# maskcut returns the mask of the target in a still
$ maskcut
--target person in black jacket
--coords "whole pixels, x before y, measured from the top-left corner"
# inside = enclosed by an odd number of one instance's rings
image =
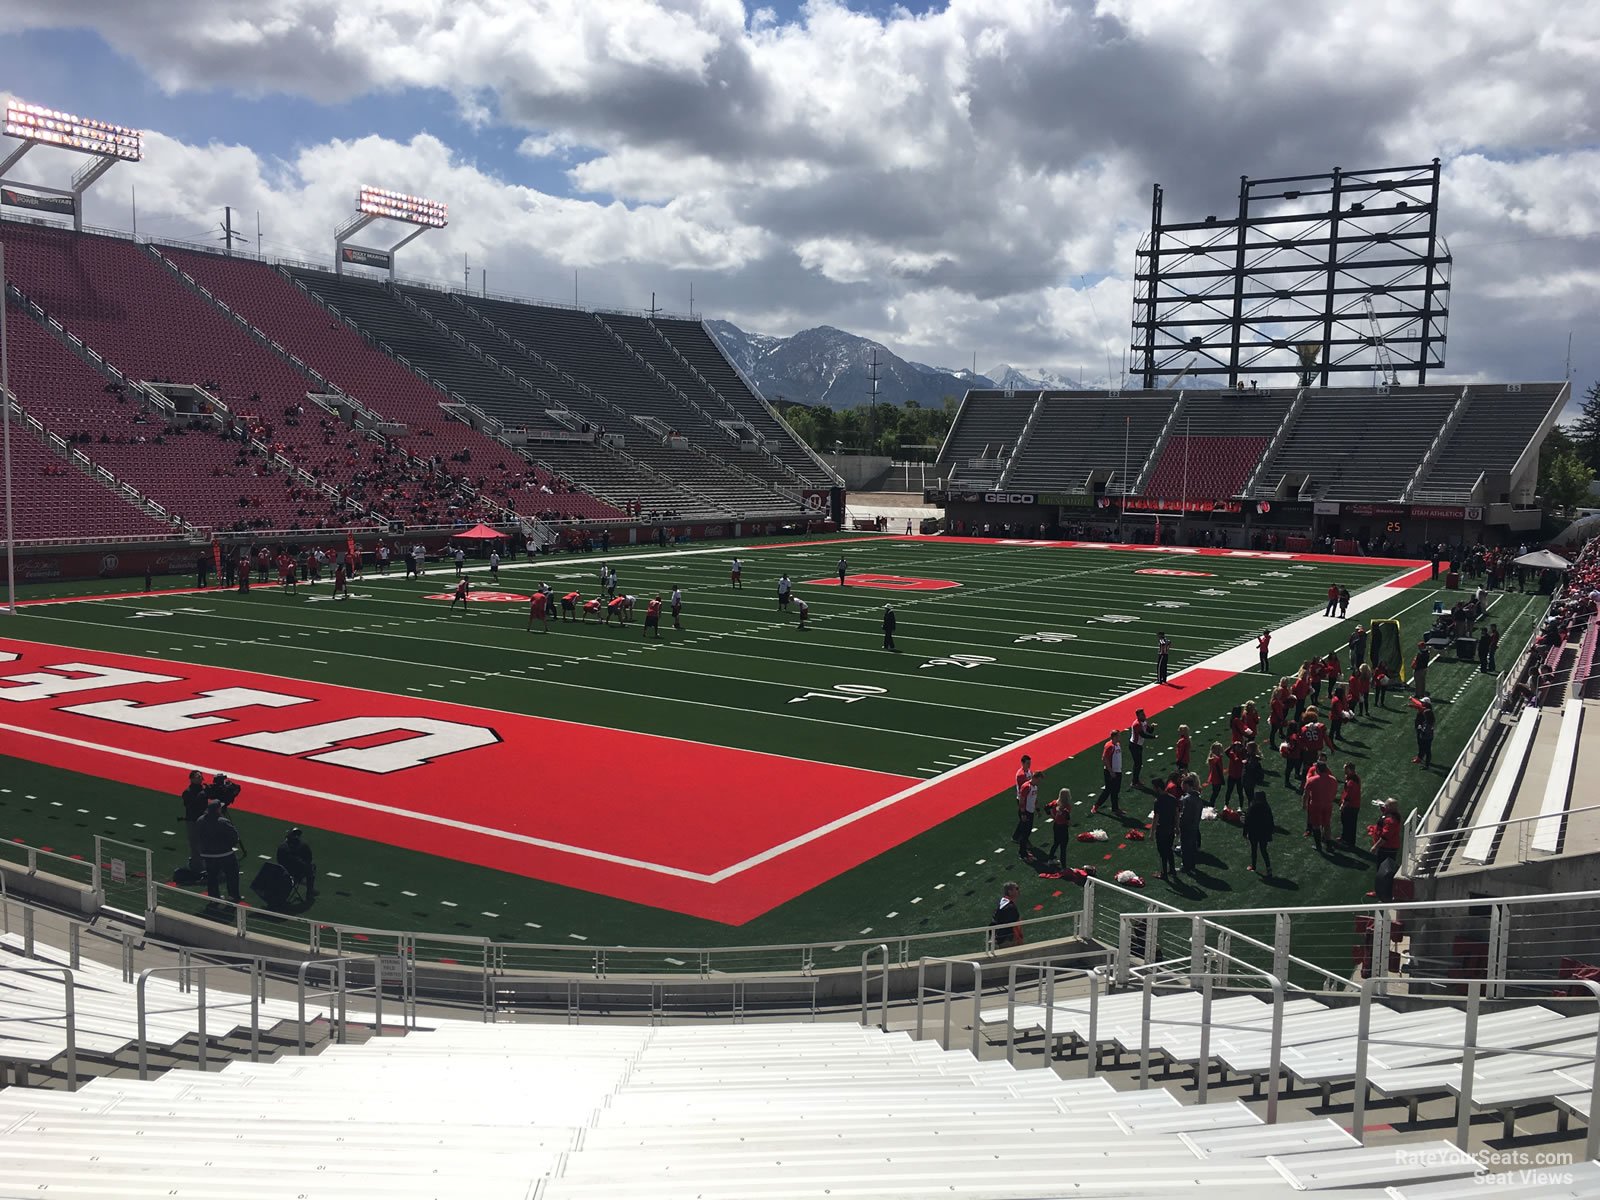
[[[207,798],[216,801],[225,809],[231,806],[237,799],[241,791],[241,785],[234,782],[224,773],[215,773],[207,789]]]
[[[1178,821],[1180,850],[1183,872],[1193,875],[1197,872],[1197,858],[1200,846],[1201,813],[1205,805],[1199,790],[1198,776],[1192,773],[1184,779],[1184,791],[1179,801]]]
[[[200,771],[192,770],[189,775],[188,785],[181,795],[181,800],[189,850],[188,869],[197,876],[203,869],[200,853],[199,824],[206,811],[209,799],[208,788]]]
[[[304,886],[307,901],[314,899],[316,894],[316,868],[312,851],[303,838],[301,828],[295,827],[288,831],[276,852],[276,859],[295,883]]]
[[[206,877],[206,894],[213,899],[218,899],[221,885],[226,884],[230,900],[237,904],[241,900],[240,885],[239,854],[245,851],[236,828],[224,814],[224,807],[219,801],[211,801],[199,823],[200,853]]]
[[[884,609],[883,622],[883,649],[895,651],[894,633],[897,622],[896,614],[891,605],[886,604]]]
[[[1021,943],[1022,937],[1020,911],[1017,902],[1020,893],[1019,884],[1008,880],[1003,886],[1002,894],[990,922],[994,929],[994,941],[996,949],[1002,949]]]
[[[1411,761],[1430,769],[1432,765],[1432,747],[1435,729],[1435,717],[1429,697],[1423,695],[1417,701],[1417,708],[1414,725],[1417,747],[1417,756]]]
[[[1154,834],[1160,868],[1157,879],[1169,879],[1177,874],[1174,850],[1181,790],[1180,786],[1170,780],[1157,791],[1154,801]]]
[[[1242,824],[1244,836],[1250,847],[1251,862],[1248,870],[1255,871],[1259,853],[1265,877],[1271,878],[1273,874],[1268,846],[1273,834],[1275,823],[1266,792],[1263,788],[1252,791],[1250,801],[1244,815]]]
[[[1243,766],[1241,780],[1244,797],[1253,797],[1256,791],[1264,786],[1266,773],[1264,764],[1261,758],[1259,744],[1253,741],[1245,743],[1246,757]]]

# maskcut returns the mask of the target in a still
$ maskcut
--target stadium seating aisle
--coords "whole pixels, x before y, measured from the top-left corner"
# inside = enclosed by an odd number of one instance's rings
[[[1480,474],[1510,474],[1522,449],[1532,441],[1565,385],[1557,384],[1519,384],[1516,391],[1475,385],[1469,391],[1466,409],[1451,431],[1414,496],[1417,501],[1463,503],[1473,500],[1472,490]],[[1502,488],[1481,499],[1492,502],[1502,499]]]
[[[522,514],[614,520],[622,513],[592,496],[565,488],[498,442],[447,416],[439,406],[448,398],[407,368],[372,346],[269,266],[256,262],[165,248],[168,258],[267,335],[296,354],[325,377],[384,418],[408,426],[395,440],[409,453],[423,460],[439,459],[438,469]],[[355,280],[352,287],[325,272],[304,272],[308,286],[319,292],[336,292],[338,299],[323,297],[377,337],[383,335],[361,321],[391,311],[419,326],[374,284]],[[409,479],[398,486],[408,508],[430,490]],[[451,456],[470,450],[471,461],[463,463]],[[429,371],[429,364],[418,357],[418,367]]]
[[[766,446],[801,478],[813,486],[828,487],[834,481],[791,432],[775,419],[728,360],[723,351],[700,321],[657,317],[651,323],[718,394],[722,397],[764,437]]]
[[[1112,396],[1102,393],[1047,394],[1036,423],[1006,477],[1006,487],[1029,490],[1083,490],[1093,472],[1109,474],[1105,491],[1118,494],[1133,486],[1176,401],[1176,394],[1152,392]]]
[[[1271,465],[1270,476],[1257,482],[1256,494],[1270,494],[1286,476],[1306,476],[1308,483],[1298,494],[1320,498],[1400,501],[1418,466],[1458,398],[1460,392],[1432,390],[1364,395],[1344,393],[1330,395],[1313,388]]]
[[[1240,495],[1295,398],[1292,391],[1211,392],[1191,388],[1184,391],[1172,432],[1163,446],[1143,495],[1165,499],[1181,499],[1184,495],[1203,500],[1220,500]]]
[[[1406,1197],[1431,1180],[1490,1187],[1478,1162],[1441,1140],[1362,1148],[1327,1120],[1268,1126],[1240,1103],[1184,1107],[1165,1089],[1118,1091],[1102,1079],[1070,1080],[847,1024],[750,1024],[651,1028],[460,1024],[273,1063],[235,1063],[214,1074],[173,1071],[148,1082],[101,1078],[74,1092],[0,1091],[0,1117],[10,1132],[0,1147],[0,1178],[15,1189],[47,1189],[51,1197],[117,1196],[525,1196],[535,1183],[545,1198],[632,1195],[749,1198],[839,1195],[1014,1197],[1046,1195],[1166,1196],[1176,1187],[1267,1197],[1338,1186],[1342,1197]],[[1594,1180],[1586,1164],[1572,1174]]]
[[[137,400],[107,392],[107,381],[25,313],[8,304],[6,316],[11,355],[11,386],[24,409],[99,465],[185,521],[222,530],[255,528],[308,529],[342,527],[352,522],[326,495],[294,478],[280,466],[212,428],[168,428],[164,418],[145,412]],[[130,523],[118,509],[105,510],[106,525],[92,524],[74,512],[72,526],[77,536],[124,536],[148,531],[141,522]]]
[[[982,486],[991,486],[997,482],[1005,460],[1014,454],[1025,424],[1037,401],[1038,393],[1034,392],[1005,396],[1000,393],[975,390],[968,393],[941,451],[939,462],[941,474],[955,485],[967,480]],[[978,471],[970,465],[975,459],[998,460],[995,467]]]

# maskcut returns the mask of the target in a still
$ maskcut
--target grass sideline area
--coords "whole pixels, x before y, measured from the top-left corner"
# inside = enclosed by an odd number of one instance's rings
[[[1175,674],[1316,611],[1330,581],[1359,593],[1397,575],[1397,564],[1376,560],[1321,562],[885,536],[572,555],[502,567],[499,590],[525,596],[540,579],[593,596],[601,558],[617,565],[621,590],[645,596],[683,586],[686,628],[646,642],[640,626],[562,625],[549,635],[527,631],[524,602],[482,602],[463,617],[438,599],[455,573],[436,566],[424,581],[364,579],[348,603],[276,592],[124,595],[98,587],[29,589],[24,600],[85,596],[81,603],[28,606],[3,632],[9,638],[446,703],[755,756],[772,775],[741,795],[651,795],[647,762],[640,791],[616,795],[605,782],[612,763],[578,764],[599,786],[572,794],[541,791],[539,762],[509,778],[458,775],[454,805],[470,816],[479,794],[512,789],[546,820],[582,818],[605,850],[659,845],[664,861],[712,852],[718,829],[754,841],[828,819],[827,796],[806,812],[805,765],[902,782],[911,795],[887,814],[901,829],[889,846],[857,863],[844,851],[806,888],[735,925],[653,905],[647,890],[623,898],[300,821],[315,849],[324,882],[312,916],[345,923],[542,942],[682,946],[883,937],[984,924],[1004,878],[1019,879],[1025,916],[1074,907],[1078,889],[1025,868],[1008,841],[1016,813],[1009,788],[969,797],[948,813],[924,798],[972,764],[1003,759],[1014,770],[1014,742],[1079,726],[1091,743],[1044,771],[1042,794],[1073,788],[1077,829],[1107,827],[1112,841],[1077,847],[1104,879],[1125,867],[1145,875],[1150,897],[1191,908],[1353,902],[1372,886],[1365,854],[1318,855],[1298,836],[1303,821],[1275,754],[1267,758],[1278,833],[1273,881],[1245,872],[1248,854],[1237,828],[1208,822],[1197,879],[1156,882],[1154,842],[1120,842],[1114,821],[1086,815],[1099,785],[1098,745],[1107,729],[1069,724],[1150,680],[1157,629],[1172,637]],[[163,870],[186,858],[177,799],[184,773],[172,767],[167,791],[30,760],[17,734],[0,730],[0,835],[70,854],[90,854],[95,832],[153,848]],[[1440,713],[1433,771],[1413,766],[1410,712],[1400,700],[1351,726],[1347,746],[1372,802],[1393,794],[1406,810],[1428,801],[1486,705],[1494,682],[1470,663],[1439,662],[1430,688]],[[1342,647],[1356,616],[1274,656],[1271,675],[1236,674],[1167,696],[1145,778],[1163,772],[1180,722],[1192,726],[1197,763],[1234,704],[1257,699],[1313,652]],[[1432,601],[1455,597],[1424,581],[1359,615],[1398,618],[1410,644],[1431,621]],[[1508,592],[1492,601],[1507,656],[1524,642],[1544,600]],[[235,817],[252,857],[271,853],[288,820],[255,810],[249,784]],[[776,579],[785,571],[812,607],[808,632],[776,608]],[[880,649],[883,603],[898,609],[897,653]],[[728,559],[744,558],[743,589],[729,587]],[[851,587],[832,581],[841,552]],[[1124,790],[1131,817],[1149,811]]]

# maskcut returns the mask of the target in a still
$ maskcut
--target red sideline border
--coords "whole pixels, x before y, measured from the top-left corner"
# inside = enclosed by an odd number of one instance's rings
[[[577,735],[616,762],[634,762],[659,775],[665,744],[683,788],[733,777],[748,783],[714,790],[740,799],[741,816],[714,806],[688,833],[701,839],[693,854],[676,838],[662,838],[655,849],[685,865],[664,874],[632,844],[599,837],[581,853],[526,843],[530,835],[578,846],[571,822],[555,817],[556,830],[540,829],[537,812],[477,807],[457,815],[477,830],[425,821],[398,808],[435,813],[425,795],[455,796],[466,766],[448,765],[454,785],[440,788],[436,776],[411,799],[398,795],[395,776],[376,777],[292,759],[266,762],[260,753],[218,744],[210,734],[184,747],[150,733],[89,721],[96,736],[67,743],[29,734],[28,723],[0,730],[0,753],[77,771],[157,790],[175,790],[190,762],[252,780],[248,808],[270,816],[738,926],[1012,787],[1015,756],[1025,750],[1046,771],[1128,725],[1138,707],[1152,717],[1234,676],[1234,671],[1195,666],[1175,674],[1167,686],[1147,685],[1090,712],[928,781],[820,764],[804,764],[774,756],[293,679],[30,643],[0,643],[29,650],[24,666],[37,668],[40,654],[181,676],[177,690],[159,699],[186,698],[213,686],[252,686],[304,695],[338,693],[341,711],[438,714],[504,728],[522,723],[543,726],[535,739],[516,739],[524,755],[530,745],[563,745],[562,738]],[[1403,590],[1429,579],[1432,565],[1414,560],[1356,560],[1339,556],[1006,539],[913,536],[872,538],[1046,548],[1099,548],[1180,556],[1375,564],[1412,567],[1385,585]],[[775,806],[777,811],[805,811],[810,829],[756,823],[742,802],[776,779],[788,779],[805,802]],[[735,862],[703,854],[727,829],[741,829],[725,850],[746,855]],[[48,711],[103,696],[106,692],[61,697]],[[383,812],[340,801],[347,796],[381,807]],[[245,725],[225,724],[215,738],[231,736]],[[0,706],[0,722],[23,713]],[[573,798],[577,810],[591,812],[587,799]],[[495,830],[522,835],[508,841]]]

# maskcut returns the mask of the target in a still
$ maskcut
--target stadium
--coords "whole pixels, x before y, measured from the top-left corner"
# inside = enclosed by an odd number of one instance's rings
[[[316,262],[236,243],[229,210],[222,246],[85,222],[96,188],[139,171],[151,136],[132,127],[8,98],[0,162],[5,617],[0,632],[0,1196],[476,1197],[1157,1196],[1179,1187],[1264,1197],[1600,1197],[1600,890],[1594,776],[1600,551],[1547,483],[1575,399],[1572,380],[1447,375],[1453,265],[1442,163],[1240,179],[1238,215],[1168,218],[1160,184],[1133,259],[1126,369],[1093,388],[969,379],[911,497],[875,481],[913,463],[851,461],[759,382],[705,315],[555,302],[408,274],[407,246],[463,224],[449,197],[413,195],[405,178],[341,180],[348,208]]]

